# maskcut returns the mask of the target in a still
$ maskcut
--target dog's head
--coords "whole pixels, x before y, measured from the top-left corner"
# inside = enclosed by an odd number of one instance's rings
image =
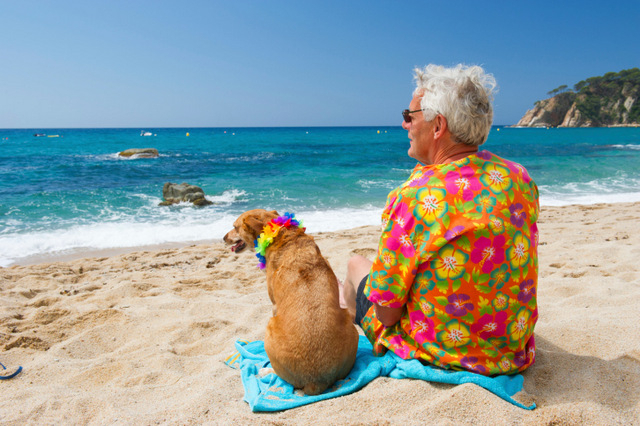
[[[267,211],[263,209],[254,209],[246,212],[240,215],[235,221],[233,225],[234,228],[223,237],[224,242],[229,245],[232,245],[231,250],[237,253],[241,251],[248,245],[252,245],[262,232],[265,225],[275,218],[279,216],[276,211]]]

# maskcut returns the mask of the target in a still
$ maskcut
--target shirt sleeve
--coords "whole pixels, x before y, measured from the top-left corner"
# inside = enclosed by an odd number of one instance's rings
[[[399,308],[406,304],[413,283],[417,272],[418,254],[411,238],[414,234],[415,220],[402,197],[398,197],[383,214],[383,218],[387,219],[385,228],[381,236],[377,256],[373,264],[364,292],[365,296],[372,302],[380,306]]]

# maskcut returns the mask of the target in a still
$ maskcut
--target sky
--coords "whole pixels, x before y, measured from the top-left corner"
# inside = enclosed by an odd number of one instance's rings
[[[499,83],[494,102],[494,125],[515,124],[536,101],[548,97],[548,92],[563,84],[570,86],[589,77],[640,66],[640,2],[636,0],[612,1],[485,1],[279,0],[89,0],[0,0],[0,128],[185,127],[343,126],[400,126],[402,110],[408,107],[414,86],[412,69],[432,63],[450,66],[460,63],[483,66]]]

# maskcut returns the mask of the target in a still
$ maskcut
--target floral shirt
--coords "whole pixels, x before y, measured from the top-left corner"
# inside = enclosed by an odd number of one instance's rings
[[[457,370],[464,369],[487,375],[516,373],[533,364],[535,356],[534,327],[538,317],[536,293],[538,272],[537,248],[538,240],[537,220],[539,209],[537,187],[521,165],[508,161],[485,150],[448,164],[425,166],[418,164],[407,181],[390,193],[382,216],[384,229],[380,241],[378,252],[363,293],[375,304],[396,308],[406,306],[400,321],[391,327],[385,327],[377,319],[372,305],[361,324],[376,353],[382,355],[388,348],[404,359],[418,358],[438,366]]]

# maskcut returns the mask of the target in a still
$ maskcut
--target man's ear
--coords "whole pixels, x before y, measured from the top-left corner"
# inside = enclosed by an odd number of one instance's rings
[[[434,139],[438,139],[444,136],[448,128],[448,124],[446,119],[443,115],[439,114],[437,114],[434,120],[434,125],[433,129],[434,133]]]

